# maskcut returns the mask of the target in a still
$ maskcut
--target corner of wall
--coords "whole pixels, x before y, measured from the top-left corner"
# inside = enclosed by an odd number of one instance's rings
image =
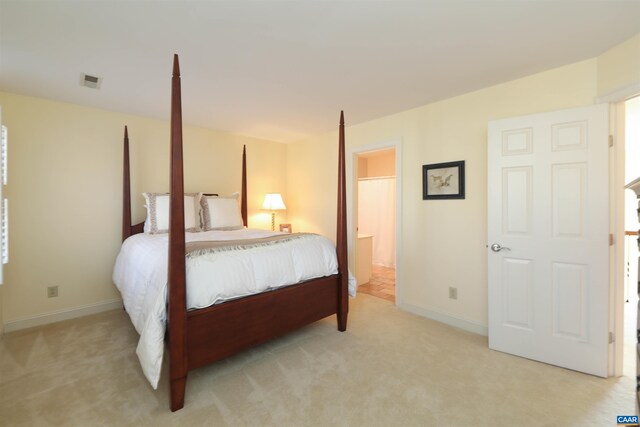
[[[640,84],[640,33],[610,49],[597,57],[597,91],[599,97],[635,84]]]
[[[10,129],[12,137],[9,153],[9,181],[6,193],[12,204],[11,236],[11,263],[5,267],[5,285],[0,286],[0,324],[6,333],[16,330],[119,307],[119,293],[112,281],[113,263],[120,247],[121,214],[122,144],[123,125],[127,123],[131,142],[132,182],[132,202],[134,221],[142,220],[145,214],[141,195],[142,191],[165,191],[168,187],[169,145],[165,142],[170,127],[166,121],[0,91],[0,102],[3,107],[2,121]],[[284,190],[286,180],[286,147],[280,143],[185,125],[185,164],[189,164],[189,173],[185,175],[185,189],[230,194],[239,189],[242,145],[246,143],[249,172],[249,220],[252,227],[270,228],[270,217],[260,209],[265,193]],[[90,216],[84,209],[69,209],[62,201],[75,200],[80,193],[84,195],[84,205],[97,207]],[[59,298],[48,299],[46,289],[50,285],[61,285]],[[39,193],[38,203],[51,209],[34,209],[35,199],[19,195]],[[100,244],[86,245],[85,236],[90,236]],[[41,249],[34,254],[32,244]]]

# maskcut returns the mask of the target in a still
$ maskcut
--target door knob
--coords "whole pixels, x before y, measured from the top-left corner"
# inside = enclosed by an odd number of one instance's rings
[[[510,248],[506,247],[502,247],[500,244],[496,243],[495,243],[491,245],[491,250],[495,252],[500,252],[501,250],[505,250],[510,251]]]

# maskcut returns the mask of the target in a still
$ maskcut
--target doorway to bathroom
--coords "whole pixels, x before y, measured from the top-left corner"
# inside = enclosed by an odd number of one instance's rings
[[[372,151],[356,153],[357,167],[357,197],[356,275],[358,282],[358,291],[396,303],[396,149],[393,147]]]

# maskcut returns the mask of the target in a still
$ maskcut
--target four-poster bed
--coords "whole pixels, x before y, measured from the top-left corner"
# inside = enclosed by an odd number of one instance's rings
[[[344,115],[340,114],[337,217],[337,236],[335,250],[329,242],[333,266],[333,272],[295,282],[290,281],[277,289],[238,298],[198,309],[188,308],[187,281],[187,247],[185,232],[181,97],[179,62],[175,54],[172,80],[170,193],[168,243],[168,265],[166,300],[167,344],[169,357],[171,410],[176,411],[184,406],[186,380],[188,371],[216,361],[334,314],[337,315],[338,331],[346,331],[348,311],[348,286],[344,136]],[[143,232],[143,223],[133,225],[131,219],[131,208],[128,131],[125,126],[124,149],[123,227],[122,233],[123,247],[138,234]],[[247,227],[246,152],[243,148],[241,209],[242,221]],[[141,350],[140,344],[137,351],[142,360]],[[126,307],[127,300],[120,287]]]

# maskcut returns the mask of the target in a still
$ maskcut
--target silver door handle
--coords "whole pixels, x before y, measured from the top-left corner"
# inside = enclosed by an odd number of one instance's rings
[[[495,243],[490,246],[491,250],[495,252],[499,252],[502,250],[510,251],[511,249],[507,247],[503,247],[499,244],[497,243]]]

